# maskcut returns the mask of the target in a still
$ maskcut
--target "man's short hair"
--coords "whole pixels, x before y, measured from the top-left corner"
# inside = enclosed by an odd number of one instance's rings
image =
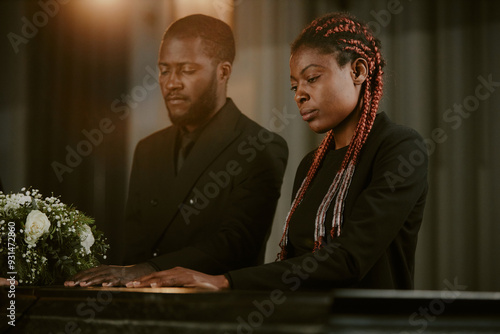
[[[208,16],[200,14],[195,14],[180,19],[171,24],[164,33],[163,40],[174,37],[181,38],[194,38],[198,37],[202,39],[204,46],[204,50],[207,55],[218,62],[223,61],[228,61],[232,64],[235,57],[235,43],[232,31],[228,24],[218,19]]]

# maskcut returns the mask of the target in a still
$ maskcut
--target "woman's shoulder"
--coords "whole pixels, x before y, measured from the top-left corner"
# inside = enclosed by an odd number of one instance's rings
[[[427,160],[428,154],[425,141],[418,131],[408,126],[398,124],[390,120],[389,116],[384,113],[378,114],[372,129],[364,146],[362,156],[366,156],[363,160],[367,161],[380,159],[384,160],[388,159],[397,158],[401,156],[405,157],[414,154],[423,155],[422,160]]]
[[[410,151],[423,146],[424,141],[421,135],[413,128],[393,122],[385,112],[380,112],[377,116],[363,149],[364,151],[364,155],[369,155],[385,152],[397,152],[402,153],[410,149]]]
[[[421,140],[422,138],[420,134],[414,129],[408,126],[407,126],[393,122],[390,118],[385,112],[380,112],[382,113],[377,114],[372,130],[370,134],[374,137],[381,139],[387,139],[391,140],[396,139],[416,139]]]

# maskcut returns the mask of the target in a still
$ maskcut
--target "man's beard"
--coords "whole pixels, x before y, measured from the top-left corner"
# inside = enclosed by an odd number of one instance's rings
[[[171,119],[172,124],[183,127],[190,125],[200,126],[206,123],[215,111],[217,100],[216,74],[214,70],[212,78],[204,91],[194,103],[190,107],[187,112],[181,115],[177,115],[172,113],[168,110],[170,121]]]

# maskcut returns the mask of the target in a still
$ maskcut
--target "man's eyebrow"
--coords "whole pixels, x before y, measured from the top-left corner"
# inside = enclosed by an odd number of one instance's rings
[[[197,65],[197,63],[191,62],[183,62],[181,63],[176,63],[175,66],[194,65]],[[161,66],[170,66],[170,64],[163,62],[159,62],[158,65]]]

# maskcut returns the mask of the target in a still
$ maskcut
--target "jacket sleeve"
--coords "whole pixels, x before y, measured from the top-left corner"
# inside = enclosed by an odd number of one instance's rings
[[[255,258],[263,249],[264,244],[271,226],[280,192],[283,177],[288,157],[288,149],[285,141],[280,137],[275,135],[270,143],[245,167],[243,172],[235,176],[234,185],[229,195],[222,214],[216,218],[221,220],[218,230],[205,236],[204,241],[196,242],[179,250],[156,257],[147,261],[158,270],[164,270],[179,266],[211,274],[221,274],[233,269],[256,264]]]
[[[290,290],[318,288],[335,288],[351,286],[362,279],[387,250],[399,233],[405,230],[405,222],[416,206],[422,212],[424,207],[418,204],[427,188],[427,153],[421,149],[422,138],[413,130],[407,129],[389,135],[381,142],[371,164],[371,175],[366,186],[353,201],[349,216],[344,217],[342,233],[318,251],[282,261],[228,272],[227,276],[233,289],[277,289]],[[410,166],[404,165],[403,161],[413,161]]]

